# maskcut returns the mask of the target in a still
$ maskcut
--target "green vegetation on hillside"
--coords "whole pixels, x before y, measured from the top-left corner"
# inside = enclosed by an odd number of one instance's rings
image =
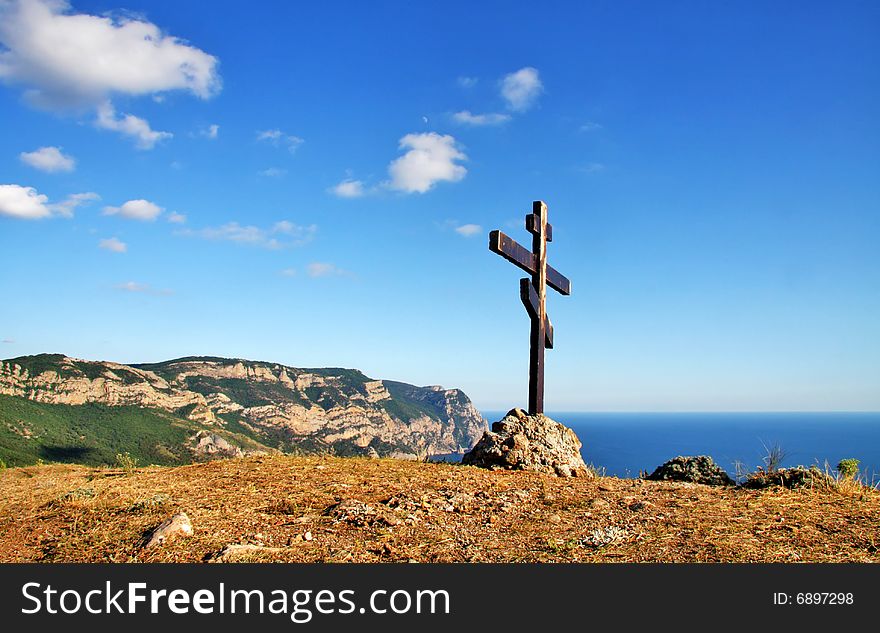
[[[429,402],[415,399],[412,391],[419,389],[410,385],[393,381],[382,381],[392,398],[381,401],[380,405],[392,416],[407,422],[414,420],[425,415],[433,419],[445,420],[445,411],[433,405]]]
[[[276,383],[257,381],[251,381],[241,378],[219,378],[197,375],[186,376],[185,383],[185,389],[206,395],[220,392],[226,395],[235,402],[245,407],[259,406],[287,402],[308,406],[308,402],[304,401],[297,392],[280,383]]]
[[[354,421],[364,414],[375,424],[382,416],[380,410],[409,427],[414,420],[427,417],[453,427],[453,436],[460,446],[472,445],[472,412],[447,413],[448,392],[391,381],[383,381],[391,397],[374,401],[371,379],[355,368],[297,368],[271,363],[214,357],[188,357],[157,363],[129,365],[72,359],[59,354],[43,354],[4,360],[3,369],[19,395],[0,398],[0,457],[12,466],[28,465],[40,461],[81,463],[88,465],[113,464],[118,454],[128,454],[140,464],[174,465],[192,462],[194,456],[185,443],[198,431],[207,430],[246,450],[276,449],[293,454],[324,453],[346,455],[409,453],[420,450],[422,437],[396,431],[395,440],[361,439],[324,438],[335,435],[332,425],[306,434],[275,420],[273,416],[284,417],[291,404],[305,409],[305,417],[322,415],[313,409],[319,407],[327,411],[350,408]],[[68,403],[66,379],[107,379],[104,389],[108,394],[122,385],[144,385],[146,407],[168,405],[157,395],[187,391],[205,395],[219,420],[207,423],[194,397],[186,400],[192,404],[172,411],[134,406],[44,404],[44,395],[57,393],[60,401]],[[213,400],[220,393],[247,410],[222,413]],[[298,380],[300,387],[279,378],[282,368],[293,381],[310,374],[317,380]],[[49,370],[61,376],[61,383],[34,378]],[[143,372],[152,372],[173,384],[170,388],[159,384]],[[228,368],[246,366],[248,373],[217,371],[219,365]],[[29,379],[10,372],[14,363],[28,371]],[[462,394],[452,399],[466,406],[467,398]],[[266,405],[278,408],[253,411]],[[98,399],[109,402],[121,401],[114,398]],[[92,388],[100,391],[101,384],[92,384]]]
[[[328,368],[313,368],[298,370],[306,373],[318,375],[325,377],[335,377],[340,379],[342,383],[353,386],[362,385],[364,382],[372,380],[359,370],[333,367]]]
[[[4,362],[12,364],[16,364],[27,370],[30,375],[36,375],[48,370],[53,370],[57,371],[60,367],[65,356],[61,354],[36,354],[38,355],[25,356],[8,359]]]
[[[44,462],[78,463],[88,465],[115,464],[117,454],[128,454],[140,464],[175,465],[191,463],[194,457],[185,447],[186,439],[205,427],[199,424],[162,411],[131,406],[115,407],[92,403],[81,405],[45,404],[14,396],[0,395],[0,458],[9,466],[21,466]],[[245,438],[232,429],[225,431],[212,427],[213,431],[246,448],[263,448],[262,444],[252,439],[250,431]]]
[[[27,371],[30,377],[34,377],[46,371],[55,371],[61,378],[84,377],[92,380],[106,376],[110,369],[102,362],[82,360],[71,360],[61,354],[38,354],[8,359],[2,362],[18,365]],[[127,384],[131,384],[144,381],[140,375],[127,369],[117,368],[111,371]]]
[[[190,356],[156,363],[131,364],[132,367],[153,372],[167,379],[171,379],[178,373],[180,364],[194,362],[215,363],[225,366],[229,366],[240,363],[247,367],[265,366],[270,368],[283,367],[292,376],[307,373],[327,377],[335,377],[341,379],[342,383],[354,386],[372,380],[359,370],[335,367],[317,368],[298,368],[267,361],[254,361],[236,358],[228,358],[209,356]],[[64,357],[57,355],[59,359]]]
[[[208,356],[188,356],[175,359],[153,363],[146,363],[130,364],[132,367],[146,371],[151,371],[165,378],[169,378],[176,374],[178,368],[174,367],[181,363],[195,362],[216,363],[227,365],[233,365],[239,362],[246,364],[250,362],[242,359],[227,358]]]
[[[129,453],[141,463],[149,464],[176,465],[190,462],[191,458],[184,447],[184,442],[194,431],[193,424],[164,412],[136,407],[110,407],[93,403],[78,406],[40,403],[13,396],[0,395],[0,457],[10,466],[34,464],[39,461],[80,463],[90,465],[113,464],[117,453]]]

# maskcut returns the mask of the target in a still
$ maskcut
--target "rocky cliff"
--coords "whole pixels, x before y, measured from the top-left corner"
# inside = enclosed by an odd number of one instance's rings
[[[241,435],[261,445],[289,453],[331,453],[341,455],[387,456],[415,459],[437,454],[464,452],[476,442],[488,425],[463,392],[435,387],[419,387],[397,382],[372,380],[357,370],[340,368],[302,369],[272,363],[211,357],[189,357],[155,364],[125,365],[103,361],[87,361],[59,355],[44,354],[0,361],[0,394],[52,405],[78,406],[92,404],[113,407],[135,407],[166,412],[190,424],[190,428],[205,432],[187,442],[197,454],[200,446],[205,456],[235,453],[234,438]],[[217,451],[215,443],[232,439],[234,444]]]

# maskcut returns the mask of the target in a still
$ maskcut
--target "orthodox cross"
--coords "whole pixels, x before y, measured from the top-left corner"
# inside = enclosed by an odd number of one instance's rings
[[[552,240],[552,227],[547,221],[548,209],[544,201],[534,201],[532,213],[525,217],[526,228],[532,235],[532,251],[528,250],[499,230],[492,230],[489,235],[489,249],[530,274],[531,278],[520,279],[520,297],[531,320],[529,376],[529,398],[528,413],[532,415],[543,413],[544,399],[544,366],[545,348],[553,349],[553,328],[546,312],[546,286],[550,287],[564,295],[570,295],[571,282],[547,263],[546,244]]]

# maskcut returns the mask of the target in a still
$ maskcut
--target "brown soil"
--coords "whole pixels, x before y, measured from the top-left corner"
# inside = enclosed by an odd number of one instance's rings
[[[616,561],[695,562],[726,561],[775,562],[814,561],[880,562],[880,492],[859,486],[793,490],[777,488],[753,490],[611,478],[567,479],[527,472],[494,472],[456,465],[345,458],[262,456],[172,468],[148,467],[132,473],[64,464],[0,470],[0,561],[254,561],[463,562]],[[180,510],[191,518],[195,533],[147,550],[137,548],[144,534]],[[255,546],[219,553],[231,543]]]

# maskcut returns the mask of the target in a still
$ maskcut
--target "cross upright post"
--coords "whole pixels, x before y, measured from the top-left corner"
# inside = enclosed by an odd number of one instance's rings
[[[542,201],[535,201],[533,205],[532,222],[534,226],[530,228],[527,219],[527,227],[532,233],[532,251],[536,260],[536,269],[530,282],[537,295],[537,315],[530,320],[529,404],[528,409],[530,414],[543,413],[544,405],[545,322],[547,321],[546,308],[546,249],[547,205]],[[522,291],[525,284],[521,283],[521,298],[529,311],[530,298]],[[525,288],[527,293],[530,288]]]
[[[532,278],[523,278],[520,282],[520,295],[531,321],[530,337],[529,398],[528,411],[531,415],[544,413],[544,368],[545,348],[553,348],[553,328],[546,311],[546,289],[548,285],[562,294],[570,294],[570,281],[547,263],[546,244],[552,240],[552,226],[547,222],[548,212],[547,205],[542,201],[534,201],[532,213],[526,216],[526,228],[532,235],[532,251],[528,250],[498,230],[491,231],[489,237],[489,249],[505,258],[530,274]]]

